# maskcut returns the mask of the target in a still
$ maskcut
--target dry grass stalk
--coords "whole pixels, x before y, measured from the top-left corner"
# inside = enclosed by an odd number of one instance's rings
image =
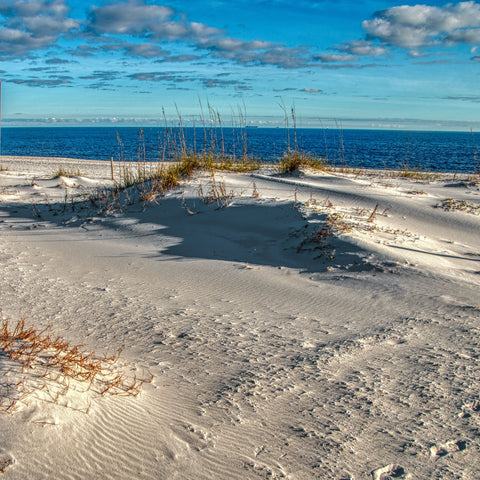
[[[374,221],[377,210],[378,210],[379,204],[375,204],[377,205],[375,206],[367,221],[368,222],[370,223]]]
[[[4,386],[0,393],[0,410],[11,413],[14,409],[16,403],[37,392],[46,391],[55,404],[67,394],[73,382],[77,382],[84,385],[83,393],[92,389],[103,395],[131,395],[135,396],[140,393],[144,380],[137,379],[136,375],[132,378],[127,377],[114,367],[124,347],[110,355],[102,358],[96,356],[94,352],[84,351],[82,345],[73,345],[60,337],[53,337],[47,333],[48,328],[39,332],[32,326],[27,326],[23,318],[14,326],[10,326],[9,321],[3,320],[0,329],[0,347],[10,360],[21,363],[21,373],[29,373],[30,379],[34,378],[33,386],[28,386],[25,379],[21,380],[14,384],[9,381],[10,371],[4,373],[5,381]]]
[[[230,206],[230,202],[234,195],[234,191],[227,192],[225,181],[217,182],[214,175],[212,175],[207,193],[205,193],[201,184],[199,185],[198,190],[198,195],[201,200],[205,205],[209,205],[213,203],[217,203],[218,208],[226,208]]]
[[[345,233],[352,232],[352,226],[346,222],[344,216],[339,213],[331,213],[327,218],[324,224],[320,227],[319,227],[311,234],[307,238],[303,240],[297,249],[297,252],[301,250],[308,244],[314,243],[315,244],[324,244],[328,238]]]
[[[52,174],[52,178],[67,177],[77,176],[78,177],[82,176],[82,175],[79,169],[69,169],[63,166],[61,166]]]

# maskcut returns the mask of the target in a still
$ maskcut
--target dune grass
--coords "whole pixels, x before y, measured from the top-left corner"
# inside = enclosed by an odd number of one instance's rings
[[[322,158],[313,156],[299,150],[291,150],[284,153],[284,156],[280,160],[279,165],[279,169],[280,173],[285,174],[293,173],[299,170],[303,166],[321,170],[326,168],[328,164],[326,160]]]
[[[3,373],[3,380],[0,380],[0,412],[13,413],[19,402],[26,403],[30,397],[40,398],[39,394],[48,401],[58,403],[66,396],[70,389],[83,393],[90,391],[100,395],[122,395],[137,396],[141,391],[145,379],[137,379],[136,375],[129,377],[115,366],[123,347],[111,355],[100,357],[93,352],[84,350],[82,345],[73,345],[61,337],[52,335],[49,328],[39,331],[32,326],[27,326],[26,321],[22,319],[12,326],[7,320],[2,320],[0,327],[0,349],[8,359],[19,367],[11,366],[9,370]]]
[[[78,177],[82,176],[82,175],[79,169],[68,169],[62,166],[61,166],[52,174],[52,178],[67,177],[77,176]]]
[[[206,114],[200,104],[202,113],[200,125],[195,128],[192,147],[188,144],[181,114],[177,108],[178,122],[173,127],[168,124],[164,110],[165,125],[158,138],[159,146],[155,153],[147,151],[143,129],[138,130],[138,145],[136,158],[126,158],[123,142],[117,131],[117,139],[119,148],[118,159],[114,162],[111,157],[111,178],[114,186],[92,190],[87,194],[78,192],[72,195],[72,211],[75,201],[88,199],[93,207],[103,214],[124,211],[130,205],[140,200],[144,205],[153,202],[188,179],[198,170],[210,171],[250,172],[266,166],[276,169],[279,174],[286,175],[293,174],[304,167],[321,171],[359,175],[378,175],[386,177],[399,177],[425,182],[435,181],[441,178],[440,174],[410,168],[406,163],[397,171],[370,170],[344,166],[336,166],[329,161],[328,150],[326,145],[326,157],[315,156],[301,149],[297,137],[297,121],[294,107],[287,108],[282,102],[281,106],[285,115],[285,150],[276,163],[263,164],[261,160],[250,155],[248,150],[246,113],[244,108],[232,116],[232,133],[233,143],[228,154],[225,144],[224,132],[225,128],[219,112],[207,103]],[[61,167],[52,175],[58,177],[81,176],[80,170]],[[227,198],[225,194],[209,195],[201,192],[205,199],[217,197]],[[343,136],[340,134],[340,146],[342,153],[342,163],[345,163],[344,154]],[[480,176],[473,174],[472,181],[478,183]],[[197,146],[196,137],[200,137],[200,147]]]

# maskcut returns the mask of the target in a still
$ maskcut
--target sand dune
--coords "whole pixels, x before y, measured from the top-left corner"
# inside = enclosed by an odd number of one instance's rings
[[[87,197],[92,188],[111,184],[109,164],[87,161],[2,157],[0,176],[0,302],[3,318],[14,323],[21,317],[40,330],[50,324],[52,332],[101,356],[126,345],[115,368],[147,379],[139,396],[102,395],[94,388],[86,393],[77,385],[54,401],[39,391],[16,403],[12,413],[0,412],[0,464],[10,479],[240,479],[279,478],[296,479],[478,478],[480,474],[480,346],[480,179],[447,175],[426,181],[399,178],[387,172],[360,174],[303,170],[298,174],[281,176],[269,169],[246,174],[198,172],[189,182],[148,204],[136,200],[101,215]],[[39,382],[36,371],[20,371],[5,353],[0,353],[0,393],[5,407],[17,382]],[[59,165],[81,171],[81,176],[50,178]],[[214,200],[210,192],[221,186],[225,194]]]

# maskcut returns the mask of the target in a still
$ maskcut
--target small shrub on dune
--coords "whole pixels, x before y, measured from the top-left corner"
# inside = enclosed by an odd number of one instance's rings
[[[307,166],[313,168],[322,168],[326,166],[326,161],[321,158],[316,158],[305,153],[297,150],[293,150],[285,153],[283,157],[280,162],[280,170],[282,174],[288,173],[292,173],[298,170],[301,166]]]
[[[66,177],[77,176],[77,177],[81,176],[81,173],[79,169],[68,169],[64,167],[59,167],[58,170],[57,170],[53,173],[52,178]]]

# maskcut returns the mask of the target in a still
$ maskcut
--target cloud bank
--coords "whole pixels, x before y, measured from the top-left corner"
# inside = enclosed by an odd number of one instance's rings
[[[0,14],[2,18],[0,32],[0,56],[22,57],[32,51],[44,49],[56,43],[61,35],[71,31],[79,27],[79,21],[67,17],[70,10],[65,3],[65,0],[54,0],[50,1],[34,0],[27,2],[23,0],[2,0],[0,7]]]
[[[423,5],[407,6],[400,6],[377,12],[372,20],[366,20],[361,24],[367,35],[367,40],[378,40],[385,45],[403,48],[414,49],[425,46],[444,45],[463,43],[470,44],[480,42],[480,4],[471,1],[454,4],[448,4],[442,7],[435,7]]]
[[[428,51],[437,47],[446,48],[458,45],[473,45],[464,60],[474,63],[480,62],[475,44],[480,44],[480,4],[472,0],[443,6],[402,5],[375,12],[372,17],[358,23],[364,34],[363,38],[347,39],[334,46],[285,44],[260,38],[234,38],[227,30],[189,19],[185,14],[168,5],[151,4],[144,0],[109,0],[100,5],[89,5],[83,18],[74,18],[66,0],[0,0],[0,61],[34,58],[39,52],[48,53],[44,60],[46,65],[77,63],[83,59],[105,58],[128,59],[149,64],[207,62],[248,67],[257,66],[271,66],[286,70],[321,68],[331,70],[375,67],[379,58],[391,56],[395,49],[406,49],[411,59],[428,56]],[[198,76],[194,80],[191,74],[187,80],[196,82],[206,88],[226,88],[230,86],[239,90],[250,89],[249,83],[236,83]],[[16,78],[5,80],[30,86],[70,86],[73,79]],[[188,81],[179,74],[173,80],[161,72],[138,73],[129,75],[125,73],[124,78],[143,82]],[[106,88],[117,76],[94,74],[79,77],[83,82],[92,80],[92,88]],[[312,2],[301,0],[296,5],[321,11],[331,0]],[[415,62],[420,65],[438,64],[445,60]],[[270,3],[288,6],[287,0],[276,0]]]

